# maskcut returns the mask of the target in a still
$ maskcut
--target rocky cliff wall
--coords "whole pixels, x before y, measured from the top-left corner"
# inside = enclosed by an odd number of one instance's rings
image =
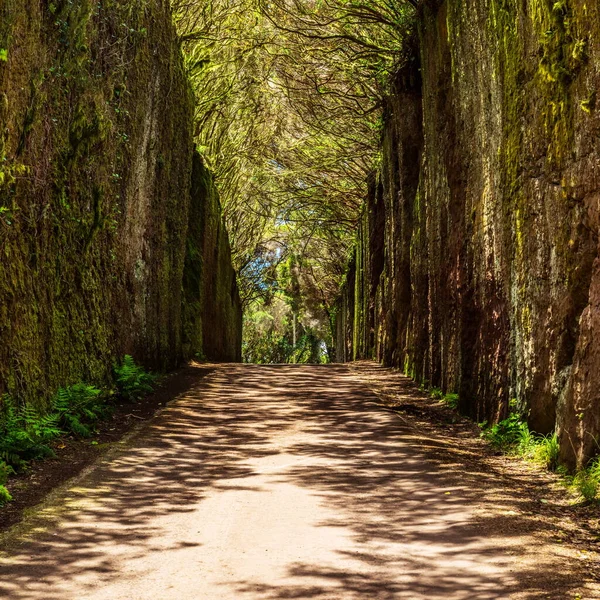
[[[199,352],[204,358],[215,361],[241,362],[242,332],[242,310],[235,272],[232,265],[230,243],[222,216],[218,193],[211,175],[197,152],[193,158],[190,220],[184,276],[184,348],[189,357]]]
[[[113,360],[129,352],[151,369],[174,368],[185,357],[204,352],[202,347],[189,343],[182,318],[182,287],[189,219],[206,198],[190,192],[192,179],[192,97],[185,75],[167,0],[45,1],[0,0],[0,391],[40,405],[59,386],[78,381],[101,382],[109,378]],[[205,200],[206,228],[193,231],[194,236],[213,236],[212,226],[224,237],[216,203]],[[208,269],[231,276],[229,257],[224,251]],[[206,285],[202,302],[205,308],[222,300]],[[211,322],[217,333],[238,325],[218,320]]]
[[[340,302],[338,325],[338,358],[372,357],[398,367],[420,381],[460,394],[461,410],[479,421],[504,418],[513,397],[535,430],[544,433],[558,429],[564,463],[581,467],[600,447],[600,263],[597,250],[600,221],[600,115],[596,105],[600,79],[600,6],[583,0],[473,0],[426,1],[419,15],[419,57],[398,75],[395,92],[388,103],[383,141],[384,162],[366,205],[356,252]]]

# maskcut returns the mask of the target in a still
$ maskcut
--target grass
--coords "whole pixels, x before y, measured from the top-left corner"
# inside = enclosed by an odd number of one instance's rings
[[[481,435],[494,446],[506,453],[522,457],[544,466],[550,470],[554,471],[558,468],[559,452],[559,445],[556,433],[541,435],[531,432],[523,416],[518,413],[512,413],[509,417],[483,430]]]
[[[590,503],[600,500],[600,456],[590,461],[587,468],[580,470],[574,475],[566,475],[565,480],[568,486],[579,493],[583,500]]]
[[[560,449],[557,433],[551,433],[547,435],[536,434],[530,430],[525,417],[516,410],[516,401],[512,401],[510,405],[513,411],[506,419],[490,426],[485,422],[479,424],[482,429],[481,436],[504,453],[523,458],[560,474],[569,488],[580,495],[583,500],[587,502],[600,501],[600,456],[591,461],[587,468],[583,469],[572,475],[559,467]],[[435,387],[428,390],[430,396],[454,410],[458,409],[459,403],[459,395],[454,393],[444,393],[442,389]],[[423,384],[421,388],[425,392]]]
[[[582,499],[588,502],[600,500],[600,456],[592,461],[588,467],[579,471],[573,475],[569,475],[559,464],[560,450],[557,433],[545,435],[536,434],[530,430],[524,417],[515,411],[508,418],[490,427],[483,426],[482,437],[490,442],[495,447],[508,454],[515,455],[540,465],[563,476],[563,480],[568,487],[580,495]]]

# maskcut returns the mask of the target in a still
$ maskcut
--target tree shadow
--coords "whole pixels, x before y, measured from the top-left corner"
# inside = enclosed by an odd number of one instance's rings
[[[130,598],[239,598],[280,599],[297,598],[384,599],[459,598],[463,599],[538,598],[565,598],[582,583],[568,561],[548,553],[544,535],[550,526],[525,512],[530,497],[501,474],[466,463],[460,447],[453,448],[433,438],[425,438],[391,412],[382,409],[377,399],[343,367],[227,365],[201,381],[69,489],[59,492],[27,525],[29,535],[10,539],[0,562],[0,595],[7,600],[89,598],[110,581],[129,578],[128,562],[148,560],[156,566],[168,555],[201,557],[206,542],[201,533],[210,524],[194,520],[203,504],[237,497],[265,503],[274,489],[289,490],[295,500],[281,510],[302,513],[303,501],[310,507],[298,524],[316,547],[295,549],[295,537],[283,534],[271,577],[228,569],[213,575],[210,586],[204,589],[201,572],[178,571],[178,577],[196,578],[188,595],[162,588]],[[419,392],[406,388],[407,401],[419,403]],[[173,522],[187,516],[183,530],[172,532]]]

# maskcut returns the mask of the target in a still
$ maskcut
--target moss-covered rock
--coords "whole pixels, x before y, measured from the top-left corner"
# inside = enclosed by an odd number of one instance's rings
[[[600,342],[598,256],[600,177],[600,121],[595,102],[600,79],[600,7],[584,0],[531,0],[525,4],[511,0],[425,1],[419,13],[419,50],[422,84],[416,88],[418,69],[400,75],[396,93],[390,98],[383,141],[384,158],[381,173],[385,211],[385,265],[375,291],[370,291],[371,310],[380,311],[371,348],[364,350],[426,383],[460,394],[462,410],[479,420],[504,418],[514,397],[536,431],[544,433],[558,427],[564,463],[581,466],[600,446]],[[356,254],[372,253],[376,241],[363,224]],[[353,318],[360,327],[369,327],[369,319]]]
[[[7,392],[25,401],[41,404],[59,387],[81,380],[99,384],[109,378],[114,357],[131,354],[152,369],[169,369],[179,364],[184,356],[182,328],[182,285],[191,199],[193,102],[167,0],[52,1],[39,3],[4,0],[0,4],[0,296],[0,394]]]
[[[187,237],[187,247],[183,285],[184,293],[184,313],[183,317],[184,349],[187,358],[202,357],[210,360],[240,362],[242,338],[242,311],[236,274],[232,266],[230,243],[223,219],[218,194],[211,175],[196,152],[193,161],[190,218],[190,225]]]

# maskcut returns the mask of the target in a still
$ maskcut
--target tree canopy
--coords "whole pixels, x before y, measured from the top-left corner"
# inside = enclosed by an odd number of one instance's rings
[[[390,77],[405,61],[405,42],[412,34],[416,2],[395,0],[171,0],[196,98],[196,141],[215,177],[232,243],[234,263],[238,271],[242,298],[251,330],[254,312],[270,312],[275,297],[283,300],[293,318],[285,320],[292,343],[301,339],[289,332],[292,323],[331,346],[331,310],[341,282],[367,186],[367,179],[378,163],[383,101],[389,90]]]

